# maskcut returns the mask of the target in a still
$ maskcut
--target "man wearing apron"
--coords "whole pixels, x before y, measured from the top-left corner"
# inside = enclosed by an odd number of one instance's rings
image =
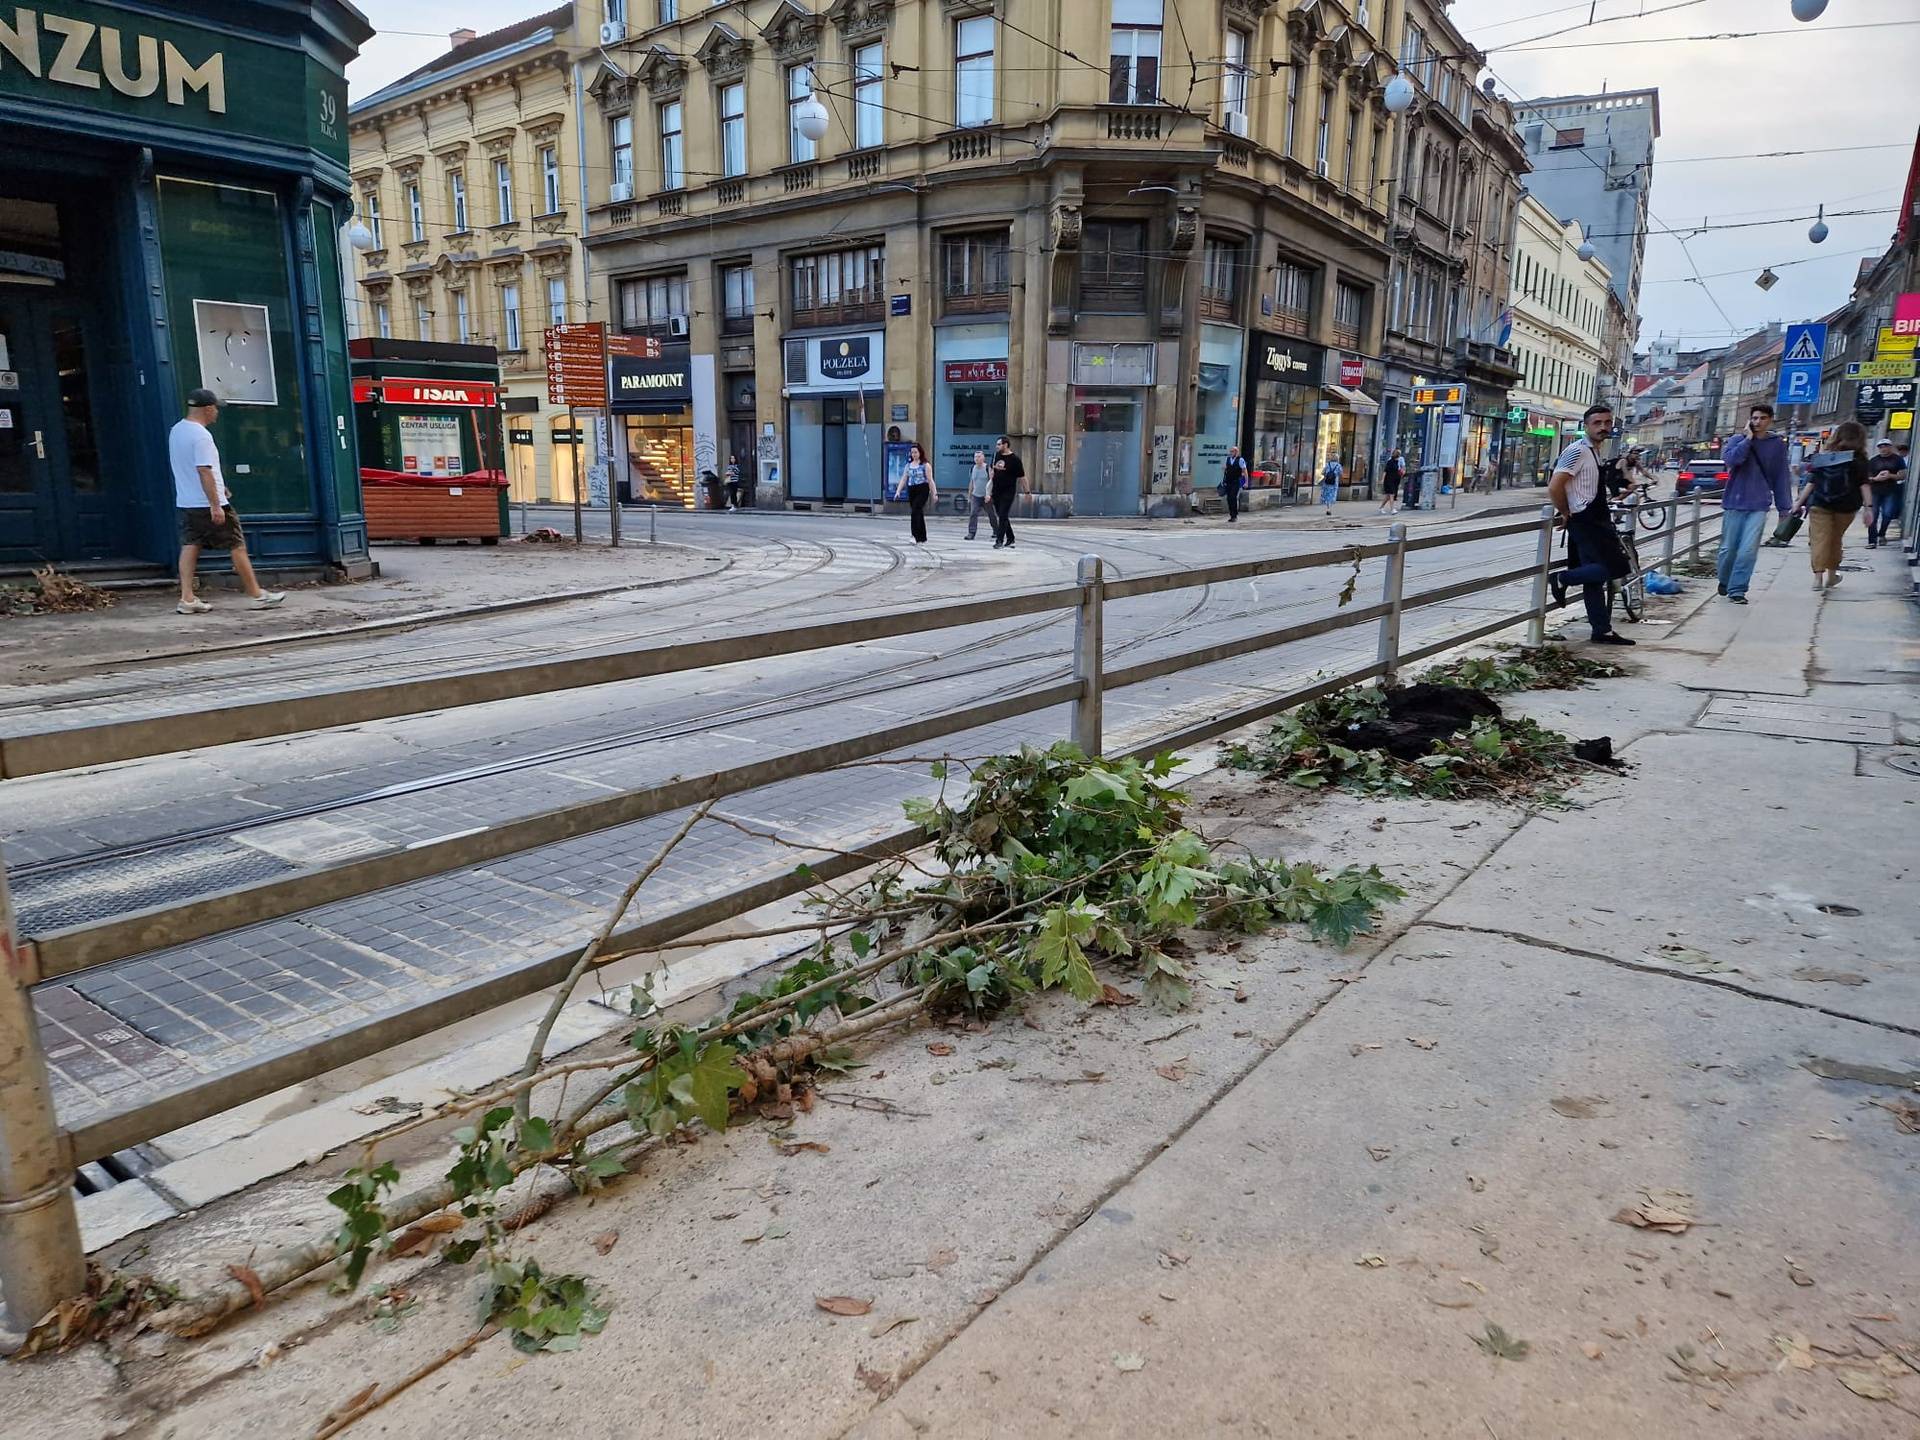
[[[1548,486],[1549,496],[1568,534],[1569,568],[1548,578],[1556,609],[1565,605],[1567,589],[1580,585],[1594,643],[1631,646],[1636,642],[1612,631],[1607,581],[1626,577],[1631,568],[1613,524],[1601,478],[1598,448],[1611,433],[1613,416],[1609,406],[1596,403],[1583,413],[1584,438],[1567,447],[1557,461]]]

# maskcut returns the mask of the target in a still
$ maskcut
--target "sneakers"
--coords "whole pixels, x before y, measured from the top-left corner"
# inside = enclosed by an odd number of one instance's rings
[[[1722,597],[1727,597],[1729,592],[1726,582],[1722,581],[1717,585],[1718,595]]]
[[[263,610],[275,608],[282,604],[286,597],[285,592],[275,592],[267,591],[249,601],[248,609],[257,610]]]
[[[195,597],[194,599],[181,601],[176,604],[176,613],[182,615],[195,615],[209,612],[213,607],[208,603]]]
[[[1747,605],[1749,602],[1745,595],[1733,595],[1728,597],[1731,603],[1742,605]]]
[[[1593,643],[1598,644],[1629,646],[1634,646],[1637,642],[1632,639],[1612,631],[1593,637]]]
[[[1567,587],[1565,581],[1557,574],[1549,576],[1548,582],[1552,597],[1553,608],[1563,608],[1566,604],[1566,595]]]
[[[1827,588],[1831,589],[1838,586],[1842,581],[1842,576],[1837,570],[1827,572]]]

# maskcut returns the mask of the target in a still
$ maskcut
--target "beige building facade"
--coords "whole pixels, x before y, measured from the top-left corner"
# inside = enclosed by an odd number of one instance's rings
[[[1380,91],[1392,74],[1402,0],[1088,0],[752,0],[713,7],[682,0],[607,3],[585,86],[588,286],[616,329],[660,340],[669,367],[684,353],[690,392],[680,407],[663,388],[614,422],[612,469],[626,494],[691,497],[699,476],[736,458],[764,505],[823,507],[879,504],[909,442],[925,445],[944,493],[959,494],[974,453],[1005,432],[1026,464],[1036,513],[1184,514],[1190,492],[1212,490],[1229,445],[1249,447],[1260,500],[1289,498],[1334,455],[1364,467],[1382,381],[1380,343],[1389,260],[1387,202],[1392,128]],[[809,97],[826,107],[825,135],[808,138]]]
[[[1511,453],[1514,482],[1543,483],[1562,448],[1579,436],[1582,411],[1601,398],[1602,377],[1613,374],[1608,345],[1612,272],[1597,254],[1581,258],[1585,235],[1579,221],[1563,221],[1530,194],[1521,200],[1518,212],[1512,289],[1514,324],[1511,346],[1521,378],[1511,395],[1514,410],[1525,411],[1524,434]]]
[[[542,336],[549,323],[597,319],[585,272],[581,89],[577,63],[584,44],[575,5],[566,5],[486,35],[455,31],[446,55],[349,106],[350,163],[359,216],[374,233],[374,246],[357,258],[349,311],[355,332],[384,338],[492,345],[500,354],[507,473],[513,499],[573,501],[576,482],[598,458],[590,419],[575,424],[548,403]]]

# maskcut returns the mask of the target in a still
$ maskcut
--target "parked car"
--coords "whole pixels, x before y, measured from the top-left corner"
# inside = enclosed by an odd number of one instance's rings
[[[1697,490],[1704,494],[1722,490],[1727,482],[1727,463],[1719,457],[1694,457],[1678,470],[1675,488],[1676,496],[1686,496]]]

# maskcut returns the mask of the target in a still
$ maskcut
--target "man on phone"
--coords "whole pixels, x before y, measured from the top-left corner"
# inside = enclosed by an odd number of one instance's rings
[[[1568,535],[1569,568],[1548,578],[1556,607],[1565,605],[1568,587],[1579,584],[1594,643],[1630,646],[1636,642],[1612,630],[1607,581],[1624,577],[1630,568],[1614,527],[1601,477],[1598,449],[1611,433],[1613,416],[1609,405],[1594,404],[1583,415],[1584,437],[1566,448],[1557,461],[1548,486],[1549,496]]]
[[[186,415],[172,427],[168,439],[169,459],[176,489],[176,505],[182,546],[179,558],[180,589],[176,612],[183,615],[203,614],[214,608],[195,594],[196,563],[202,548],[230,551],[232,565],[255,609],[274,608],[284,602],[285,593],[262,590],[250,562],[238,514],[232,510],[218,450],[209,428],[218,417],[218,397],[211,391],[200,387],[188,393]]]
[[[1727,464],[1727,479],[1722,501],[1723,519],[1718,562],[1718,593],[1733,603],[1747,605],[1747,595],[1770,506],[1784,519],[1794,507],[1787,440],[1770,433],[1775,411],[1770,404],[1753,405],[1745,431],[1726,440],[1721,453]]]

